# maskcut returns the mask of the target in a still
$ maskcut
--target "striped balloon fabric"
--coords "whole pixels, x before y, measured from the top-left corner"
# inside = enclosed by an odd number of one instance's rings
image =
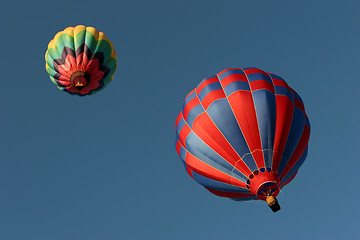
[[[256,68],[231,68],[205,79],[192,91],[186,96],[183,107],[176,120],[176,149],[189,175],[213,194],[239,201],[253,200],[257,199],[264,200],[269,196],[276,196],[281,188],[291,181],[306,158],[310,133],[310,124],[300,97],[281,77],[268,73]]]
[[[98,32],[95,28],[80,25],[75,27],[69,27],[55,35],[48,45],[48,48],[45,55],[46,68],[51,80],[58,88],[71,94],[76,94],[81,96],[93,94],[103,88],[112,81],[117,65],[117,56],[112,44],[102,32]]]

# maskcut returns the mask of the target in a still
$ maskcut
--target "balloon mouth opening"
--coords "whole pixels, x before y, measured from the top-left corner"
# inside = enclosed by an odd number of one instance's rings
[[[77,71],[72,74],[70,78],[70,81],[72,85],[73,86],[78,90],[80,91],[82,89],[88,84],[89,76],[86,72],[81,71]]]
[[[268,181],[270,182],[265,182],[263,183],[258,187],[257,194],[260,198],[264,198],[265,199],[270,195],[278,195],[279,191],[278,183],[274,181]]]
[[[251,192],[255,195],[260,199],[262,200],[266,200],[266,197],[269,195],[277,196],[280,190],[279,182],[279,178],[278,178],[276,173],[273,172],[271,168],[262,168],[258,170],[256,170],[251,174],[249,176],[246,183],[247,183],[246,186],[249,190]]]

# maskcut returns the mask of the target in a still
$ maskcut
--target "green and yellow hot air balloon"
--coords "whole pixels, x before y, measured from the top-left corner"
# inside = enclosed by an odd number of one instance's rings
[[[69,27],[55,35],[48,45],[48,48],[45,55],[46,64],[46,68],[51,80],[58,88],[71,94],[76,94],[82,96],[93,94],[102,89],[112,81],[117,65],[117,55],[110,40],[107,39],[103,32],[98,31],[92,27],[86,27],[82,25],[74,27]]]

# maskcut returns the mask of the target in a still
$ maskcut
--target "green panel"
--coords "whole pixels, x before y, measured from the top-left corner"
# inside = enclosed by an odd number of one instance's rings
[[[105,66],[111,69],[114,68],[114,65],[116,70],[116,61],[117,63],[116,59],[115,59],[111,57],[111,58],[108,59],[104,61],[103,66]]]
[[[68,34],[63,34],[61,39],[60,37],[58,40],[58,41],[62,41],[63,46],[65,46],[73,50],[75,50],[74,44],[74,40],[72,36]],[[61,51],[60,55],[62,53]]]
[[[48,68],[46,69],[49,75],[53,77],[55,77],[55,74],[58,73],[54,70],[50,68]]]
[[[104,62],[106,62],[111,56],[112,50],[111,45],[107,42],[109,41],[101,40],[103,41],[98,41],[98,42],[95,52],[103,52],[104,56]]]
[[[54,69],[53,62],[53,60],[48,51],[46,54],[45,61],[46,59],[46,62],[51,69]]]
[[[61,58],[59,56],[56,48],[51,48],[47,50],[49,51],[48,52],[49,56],[52,60]]]
[[[92,54],[94,53],[96,48],[97,42],[95,38],[91,33],[92,32],[86,31],[85,42],[85,43],[89,48]]]
[[[59,59],[61,58],[64,47],[63,38],[63,34],[59,36],[55,45],[55,47],[57,51],[59,58]]]
[[[85,42],[85,38],[86,30],[84,30],[80,32],[75,36],[74,41],[75,47],[75,51]]]

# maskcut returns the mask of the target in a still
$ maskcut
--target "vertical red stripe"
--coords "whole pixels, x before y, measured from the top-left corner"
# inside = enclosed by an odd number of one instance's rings
[[[272,169],[277,170],[281,160],[282,155],[286,145],[287,140],[291,126],[294,108],[293,102],[286,96],[280,95],[276,95],[276,126],[274,144],[273,161],[272,165]]]
[[[231,94],[228,98],[228,100],[244,136],[250,150],[256,163],[258,168],[265,167],[264,156],[263,158],[262,148],[257,120],[256,114],[251,92],[247,91],[238,91]],[[260,151],[254,151],[258,149]]]
[[[211,148],[228,162],[235,167],[247,177],[251,172],[247,165],[242,161],[240,157],[228,142],[216,126],[212,121],[208,114],[204,112],[197,117],[194,121],[192,128],[195,134],[199,137]]]
[[[310,131],[309,127],[305,124],[304,130],[299,142],[295,150],[290,159],[286,165],[282,173],[281,174],[281,178],[285,177],[288,172],[293,168],[304,152],[308,144],[308,142],[310,135]]]

